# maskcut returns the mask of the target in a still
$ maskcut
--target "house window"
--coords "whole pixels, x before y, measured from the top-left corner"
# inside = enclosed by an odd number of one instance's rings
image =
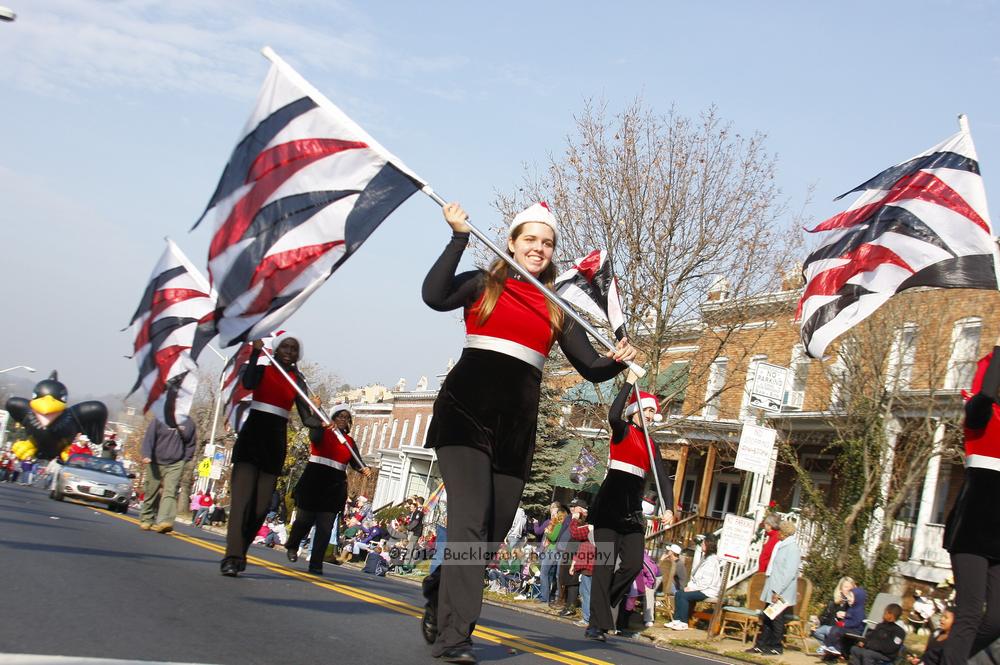
[[[399,447],[403,446],[405,441],[409,426],[409,420],[404,420],[399,441]]]
[[[810,365],[809,360],[805,353],[805,347],[801,344],[796,344],[793,348],[790,362],[791,378],[789,386],[785,393],[781,410],[801,410],[803,407],[806,387]]]
[[[718,418],[721,399],[721,392],[725,385],[728,362],[728,358],[718,358],[711,365],[709,371],[708,383],[705,396],[706,405],[703,411],[703,418],[707,420],[714,420]]]
[[[708,514],[717,519],[722,519],[728,513],[733,513],[737,512],[740,493],[740,481],[738,476],[720,475],[716,476],[716,480],[710,500],[711,509]]]
[[[657,376],[657,392],[662,404],[666,404],[666,416],[678,416],[682,414],[689,374],[689,361],[675,361]]]
[[[890,391],[906,389],[910,387],[916,354],[917,325],[913,323],[907,323],[895,331],[893,341],[890,352],[886,376],[886,389]]]
[[[395,439],[398,425],[398,419],[393,419],[391,424],[391,428],[389,436],[389,446],[391,449],[392,444]]]
[[[975,373],[982,323],[978,317],[970,317],[956,321],[952,334],[952,351],[947,370],[944,388],[949,389],[955,389],[970,388]]]
[[[417,414],[415,418],[413,432],[412,432],[409,444],[410,446],[414,446],[416,442],[416,437],[420,428],[421,423],[422,419],[422,414]]]
[[[751,394],[754,384],[757,367],[762,362],[767,360],[767,355],[754,355],[748,367],[740,411],[740,420],[746,421],[748,420],[752,421],[756,419],[756,414],[752,413],[749,407]]]
[[[848,379],[847,363],[846,359],[850,351],[847,343],[845,342],[838,348],[836,360],[829,369],[829,373],[831,384],[831,394],[830,398],[831,406],[836,407],[843,407],[847,396],[846,383]]]

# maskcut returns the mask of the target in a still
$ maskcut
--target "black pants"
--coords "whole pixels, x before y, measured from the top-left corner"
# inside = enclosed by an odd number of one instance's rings
[[[244,562],[250,545],[263,523],[268,511],[268,507],[277,482],[277,475],[262,472],[257,466],[246,462],[238,462],[233,465],[231,480],[231,504],[227,525],[226,548],[225,559],[234,558]]]
[[[594,563],[590,608],[590,626],[603,631],[611,631],[615,627],[611,609],[620,603],[627,594],[633,582],[641,570],[643,559],[644,536],[642,532],[623,534],[608,528],[596,528],[593,534],[598,555]],[[620,564],[616,572],[615,564],[620,557]]]
[[[311,546],[311,552],[309,566],[310,570],[316,569],[322,570],[324,557],[331,538],[333,526],[336,514],[332,512],[315,512],[297,508],[294,521],[286,546],[287,550],[298,550],[302,541],[314,525],[316,529],[314,539]]]
[[[493,472],[490,458],[479,450],[462,446],[445,446],[437,449],[438,461],[448,496],[447,539],[444,563],[424,583],[424,591],[429,607],[436,608],[438,635],[434,648],[435,656],[447,649],[471,644],[471,635],[481,612],[484,574],[487,552],[494,552],[510,528],[524,487],[524,481],[517,477]]]
[[[787,621],[792,612],[793,607],[787,607],[772,620],[765,615],[761,613],[761,628],[754,645],[764,651],[772,650],[783,651],[783,640]]]
[[[965,665],[969,658],[985,648],[1000,636],[1000,561],[973,554],[951,554],[956,590],[956,610],[954,623],[943,649],[943,665]]]

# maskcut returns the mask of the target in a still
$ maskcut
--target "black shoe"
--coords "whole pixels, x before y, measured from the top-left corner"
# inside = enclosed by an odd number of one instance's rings
[[[445,649],[439,657],[445,662],[452,663],[456,663],[468,665],[476,665],[478,662],[470,646],[459,646]]]
[[[311,574],[321,576],[323,575],[323,571],[322,567],[319,567],[309,566],[308,571]]]
[[[572,608],[566,608],[559,612],[559,616],[563,617],[567,617],[571,616],[575,614],[576,610]]]
[[[617,631],[617,636],[629,639],[634,639],[638,637],[640,633],[633,631],[628,631],[621,630]]]
[[[438,629],[437,625],[436,612],[432,610],[431,605],[426,605],[421,623],[421,633],[424,639],[427,644],[432,644],[436,641]]]
[[[598,641],[606,642],[607,640],[605,632],[599,629],[592,627],[588,627],[585,631],[585,638]]]
[[[779,649],[773,648],[769,648],[771,649],[766,649],[762,651],[763,655],[782,655],[784,651]]]
[[[239,566],[237,560],[230,558],[226,558],[222,560],[220,567],[220,571],[222,575],[232,577],[237,577],[239,573]]]
[[[745,653],[754,654],[762,654],[763,652],[764,651],[760,648],[756,646],[752,646],[744,651]]]
[[[297,548],[290,548],[286,549],[286,558],[291,562],[297,562],[298,558]]]

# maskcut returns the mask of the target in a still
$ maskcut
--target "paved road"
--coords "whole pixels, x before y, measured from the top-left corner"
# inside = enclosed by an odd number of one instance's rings
[[[350,567],[326,566],[327,575],[321,579],[304,573],[305,563],[289,564],[280,551],[253,546],[247,572],[234,580],[218,573],[222,538],[181,524],[173,535],[139,531],[134,516],[123,516],[81,504],[51,501],[43,490],[1,483],[0,490],[0,590],[5,605],[0,624],[0,663],[20,661],[9,654],[30,654],[187,663],[280,664],[339,662],[357,664],[435,663],[417,630],[421,601],[418,587],[390,578],[375,578]],[[664,662],[679,665],[704,665],[707,660],[629,640],[614,640],[605,645],[582,639],[582,628],[505,608],[486,606],[475,638],[479,660],[514,665],[548,662],[588,665]]]

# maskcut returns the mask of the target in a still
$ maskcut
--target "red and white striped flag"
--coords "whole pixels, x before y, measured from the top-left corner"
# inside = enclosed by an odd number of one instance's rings
[[[225,406],[224,417],[233,431],[238,432],[246,419],[252,398],[252,390],[245,388],[242,384],[242,376],[249,363],[252,348],[250,343],[244,343],[238,347],[237,351],[227,362],[223,369],[221,383],[223,399]],[[268,353],[273,353],[272,346],[273,336],[282,331],[277,331],[260,339]],[[266,365],[271,363],[262,352],[258,357],[257,365]]]
[[[177,246],[168,238],[167,248],[154,269],[149,283],[130,324],[134,340],[134,356],[139,368],[139,376],[129,395],[141,387],[148,393],[143,412],[152,409],[156,418],[168,426],[174,427],[188,415],[198,383],[195,363],[190,353],[197,326],[208,318],[214,309],[214,303],[209,286]]]
[[[218,332],[223,347],[258,338],[281,325],[368,237],[393,210],[426,184],[268,48],[264,53],[273,63],[251,114],[204,214],[195,226],[206,220],[215,228],[208,255],[209,277],[218,295],[217,309],[203,339]]]
[[[803,268],[807,283],[798,307],[797,318],[801,320],[801,337],[809,355],[818,359],[835,338],[866,318],[892,296],[912,287],[998,289],[998,252],[988,213],[985,190],[974,145],[963,119],[961,131],[931,149],[886,170],[847,193],[863,192],[849,209],[816,226],[809,232],[829,232],[824,244],[807,258]]]
[[[616,339],[621,340],[625,335],[625,322],[616,279],[613,275],[606,250],[595,250],[587,255],[576,260],[572,266],[557,277],[554,284],[556,293],[566,301],[574,305],[599,320],[607,322],[613,331]]]

